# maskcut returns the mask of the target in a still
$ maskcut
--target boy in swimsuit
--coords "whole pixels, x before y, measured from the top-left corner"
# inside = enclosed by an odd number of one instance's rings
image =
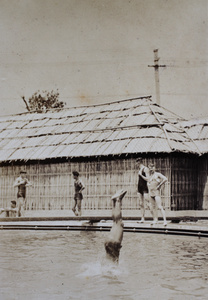
[[[123,226],[121,210],[122,200],[125,195],[127,191],[122,190],[118,192],[112,197],[113,205],[112,211],[113,225],[111,229],[110,233],[106,241],[105,242],[105,246],[106,254],[107,258],[108,258],[114,262],[118,262],[121,246],[122,248],[121,244],[123,237]]]
[[[146,202],[147,204],[149,199],[148,195],[148,191],[147,180],[143,178],[145,177],[146,179],[149,175],[149,169],[143,165],[142,158],[138,158],[136,161],[137,165],[139,169],[138,176],[138,193],[140,201],[141,209],[141,213],[142,215],[140,223],[143,223],[145,219],[145,210]]]
[[[11,206],[6,208],[1,208],[0,210],[0,214],[4,212],[5,212],[5,216],[8,217],[15,217],[17,216],[17,212],[16,201],[11,201]]]
[[[72,210],[76,216],[81,216],[81,202],[83,198],[83,196],[82,192],[85,188],[85,187],[82,181],[79,177],[79,172],[75,171],[73,171],[72,174],[73,174],[74,182],[74,187],[75,191],[74,198],[74,202]],[[78,211],[77,213],[76,211],[76,206]]]
[[[17,198],[18,213],[18,217],[20,217],[22,214],[22,210],[24,211],[26,208],[26,187],[32,185],[26,177],[26,171],[22,170],[20,172],[20,176],[15,180],[14,187],[18,187]]]
[[[150,164],[149,167],[149,172],[148,185],[150,200],[153,212],[153,217],[154,219],[152,224],[156,224],[158,221],[157,210],[156,205],[160,210],[162,214],[164,222],[164,226],[168,225],[167,224],[165,212],[163,208],[161,203],[160,190],[161,186],[167,181],[167,177],[158,172],[155,172],[155,168],[154,164]]]

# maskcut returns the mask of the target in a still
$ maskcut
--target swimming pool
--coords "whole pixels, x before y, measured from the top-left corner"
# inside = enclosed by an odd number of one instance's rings
[[[1,253],[0,264],[0,300],[19,299],[23,300],[62,299],[82,300],[107,299],[138,300],[148,299],[176,300],[207,299],[208,289],[208,244],[207,239],[203,239],[180,236],[172,236],[136,233],[124,233],[123,246],[121,250],[119,265],[114,265],[105,260],[104,241],[109,232],[67,231],[15,231],[1,231],[0,249]]]

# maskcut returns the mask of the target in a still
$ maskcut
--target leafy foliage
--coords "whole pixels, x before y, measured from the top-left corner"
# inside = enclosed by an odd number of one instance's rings
[[[27,110],[34,111],[42,112],[46,112],[48,110],[56,108],[63,108],[66,103],[63,103],[65,102],[59,100],[59,94],[58,90],[55,91],[53,90],[49,92],[47,91],[42,91],[42,93],[39,91],[35,92],[29,99],[28,102],[28,108],[26,105]]]

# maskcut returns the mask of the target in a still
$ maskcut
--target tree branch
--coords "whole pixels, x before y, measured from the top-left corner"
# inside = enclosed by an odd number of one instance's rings
[[[26,106],[26,108],[29,112],[30,110],[30,109],[26,100],[24,96],[20,97],[22,98]]]

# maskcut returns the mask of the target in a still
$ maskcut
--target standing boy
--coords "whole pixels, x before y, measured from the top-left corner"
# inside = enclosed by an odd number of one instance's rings
[[[81,216],[81,202],[83,198],[83,196],[82,192],[85,188],[85,187],[82,181],[79,177],[79,173],[80,172],[74,171],[71,173],[73,174],[74,182],[74,187],[75,191],[74,198],[74,204],[72,210],[76,216]],[[76,208],[77,206],[78,211],[77,213]]]
[[[154,220],[153,219],[153,224],[156,224],[158,221],[157,211],[157,207],[160,209],[163,217],[164,222],[164,226],[168,225],[167,224],[165,212],[163,208],[161,203],[160,190],[162,185],[167,181],[167,177],[158,172],[155,172],[155,168],[154,164],[150,164],[149,167],[150,174],[149,175],[148,181],[148,185],[150,200],[153,212],[153,216]]]
[[[21,210],[23,210],[23,212],[26,208],[26,187],[32,185],[26,177],[26,171],[22,170],[20,172],[20,176],[15,180],[14,187],[18,187],[17,198],[18,216],[19,218],[22,214]]]
[[[146,201],[147,203],[149,199],[148,195],[148,192],[147,179],[149,175],[149,169],[146,167],[145,167],[141,158],[138,158],[136,161],[137,165],[139,169],[138,176],[138,193],[140,202],[141,210],[142,217],[140,222],[143,223],[145,219],[145,211]]]

